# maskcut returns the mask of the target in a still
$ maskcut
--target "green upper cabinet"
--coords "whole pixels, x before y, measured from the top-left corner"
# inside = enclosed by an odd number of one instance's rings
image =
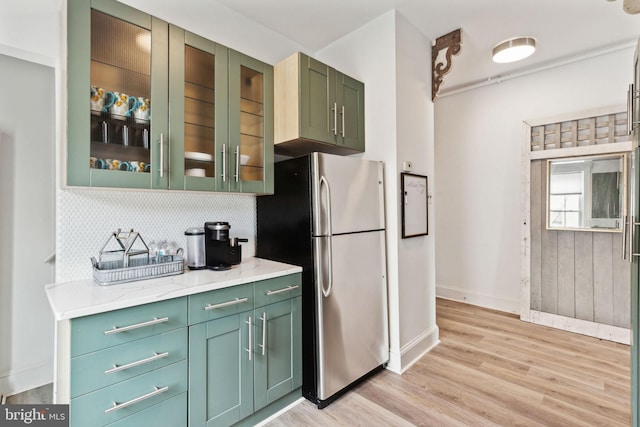
[[[336,104],[340,109],[338,112],[338,129],[339,134],[336,141],[337,146],[361,152],[365,152],[364,125],[364,84],[342,73],[336,72]]]
[[[274,160],[273,143],[273,131],[274,110],[273,67],[269,65],[230,49],[229,54],[229,142],[226,152],[225,172],[230,191],[269,194],[273,194],[273,164]]]
[[[364,124],[364,84],[302,53],[296,53],[275,65],[275,152],[287,155],[300,155],[315,151],[319,151],[340,154],[351,154],[365,151]]]
[[[168,188],[168,176],[161,168],[160,157],[164,150],[160,143],[168,134],[168,96],[167,41],[168,25],[164,22],[117,2],[109,0],[68,0],[68,83],[67,185],[80,186],[146,188]]]
[[[260,62],[113,0],[68,0],[68,107],[67,186],[85,186],[260,193],[273,193],[273,67]]]
[[[224,184],[225,177],[222,172],[224,147],[228,139],[228,49],[222,46],[179,28],[171,25],[169,53],[170,78],[169,83],[170,151],[171,164],[170,173],[170,189],[228,191]]]

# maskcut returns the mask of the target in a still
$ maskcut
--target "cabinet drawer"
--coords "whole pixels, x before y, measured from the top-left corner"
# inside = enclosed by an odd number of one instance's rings
[[[110,424],[106,427],[111,427],[154,426],[159,427],[163,426],[174,427],[187,427],[187,393],[183,393],[179,395],[145,409],[141,411]]]
[[[285,276],[261,281],[255,283],[255,307],[258,307],[285,300],[301,295],[302,282],[300,273]]]
[[[189,296],[189,323],[190,325],[231,315],[253,309],[254,305],[253,283],[250,283]]]
[[[71,399],[70,407],[71,427],[103,426],[121,419],[187,391],[187,359],[180,362],[164,367],[85,395]],[[163,423],[159,425],[167,425]]]
[[[188,334],[187,327],[156,335],[95,352],[76,357],[71,360],[71,375],[70,394],[71,398],[117,383],[164,366],[172,364],[187,358]]]
[[[187,326],[187,301],[185,297],[98,314],[71,320],[71,327],[72,338],[71,343],[71,357],[73,357],[146,337]]]

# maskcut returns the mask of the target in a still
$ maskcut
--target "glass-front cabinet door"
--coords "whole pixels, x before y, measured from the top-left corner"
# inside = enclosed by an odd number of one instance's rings
[[[228,147],[228,82],[227,78],[228,60],[227,48],[177,27],[170,26],[170,84],[169,91],[170,107],[171,175],[170,189],[217,191],[227,191],[230,179],[225,170],[226,155]]]
[[[80,0],[68,0],[68,22],[68,120],[67,185],[140,188],[168,188],[166,142],[167,130],[167,44],[168,24],[120,3],[103,0],[84,1]]]
[[[230,178],[230,191],[237,192],[264,193],[273,193],[273,67],[235,51],[229,50],[229,129],[228,171]]]

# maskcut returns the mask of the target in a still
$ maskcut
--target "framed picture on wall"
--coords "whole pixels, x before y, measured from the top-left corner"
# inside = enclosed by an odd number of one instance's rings
[[[409,173],[401,173],[401,195],[402,217],[402,238],[407,238],[428,235],[428,181],[426,176]]]

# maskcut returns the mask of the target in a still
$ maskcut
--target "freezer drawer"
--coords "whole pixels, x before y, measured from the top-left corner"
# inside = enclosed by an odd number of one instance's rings
[[[323,401],[377,367],[389,361],[389,352],[386,272],[385,253],[385,238],[384,231],[372,232],[314,238],[316,249],[316,295],[318,319],[317,326],[318,398]]]

